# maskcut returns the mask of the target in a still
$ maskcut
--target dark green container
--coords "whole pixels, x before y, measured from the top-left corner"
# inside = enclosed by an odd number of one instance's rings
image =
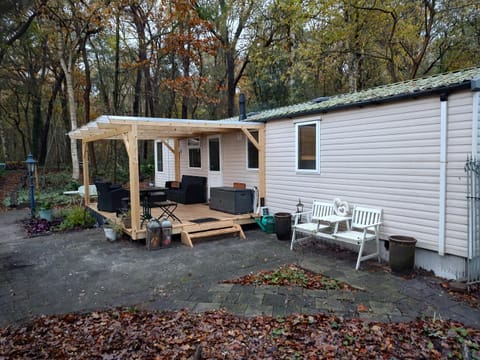
[[[280,213],[275,213],[275,230],[277,237],[278,240],[290,240],[291,238],[291,222],[292,216],[290,213],[282,212],[278,212]]]
[[[415,247],[417,240],[413,237],[398,235],[393,235],[389,237],[389,261],[391,269],[393,273],[405,275],[410,274],[413,270],[415,262]]]

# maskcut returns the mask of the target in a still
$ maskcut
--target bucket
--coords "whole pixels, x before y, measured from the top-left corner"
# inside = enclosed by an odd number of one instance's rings
[[[52,209],[40,209],[39,212],[39,217],[40,219],[44,219],[49,222],[52,222]]]
[[[398,235],[393,235],[389,237],[390,246],[389,244],[389,261],[392,272],[399,274],[410,274],[413,270],[415,262],[415,247],[417,240],[413,237]]]
[[[292,216],[290,213],[282,212],[278,212],[280,213],[275,213],[275,230],[277,237],[278,240],[290,240],[291,238],[291,220]]]

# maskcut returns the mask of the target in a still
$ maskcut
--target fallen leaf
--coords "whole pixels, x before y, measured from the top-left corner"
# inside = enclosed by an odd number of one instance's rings
[[[357,312],[367,312],[369,311],[368,307],[363,304],[359,304],[357,307]]]

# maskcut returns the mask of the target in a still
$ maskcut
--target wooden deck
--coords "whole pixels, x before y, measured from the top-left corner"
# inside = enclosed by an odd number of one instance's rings
[[[172,223],[172,234],[180,234],[185,231],[188,232],[192,231],[193,232],[200,228],[204,231],[218,228],[219,221],[224,223],[231,222],[231,223],[241,225],[255,223],[251,216],[255,215],[251,213],[236,215],[210,209],[208,204],[193,204],[189,205],[179,204],[174,213],[182,222],[180,223],[169,218]],[[88,207],[102,216],[107,219],[111,219],[120,222],[121,220],[117,218],[115,213],[100,211],[97,208],[97,203],[91,203]],[[144,239],[146,235],[145,223],[141,230],[137,232],[136,237],[132,237],[132,234],[131,229],[124,228],[124,232],[130,236],[135,240]],[[159,217],[162,211],[158,208],[152,208],[152,217]],[[192,222],[191,220],[200,219],[204,219],[206,218],[212,218],[216,220],[199,223]]]

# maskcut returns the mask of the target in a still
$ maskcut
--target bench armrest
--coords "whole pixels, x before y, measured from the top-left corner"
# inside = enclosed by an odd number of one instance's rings
[[[298,212],[292,213],[292,216],[294,221],[294,225],[297,225],[299,220],[301,216],[306,216],[309,223],[311,220],[311,216],[312,212],[310,211],[305,211],[303,212]]]

